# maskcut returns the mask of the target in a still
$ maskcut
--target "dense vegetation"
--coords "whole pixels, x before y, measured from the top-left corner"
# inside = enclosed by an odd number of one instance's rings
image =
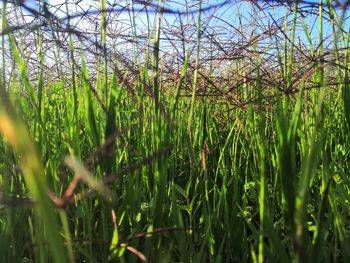
[[[6,2],[2,9],[2,72],[0,94],[0,262],[7,262],[214,262],[350,262],[350,158],[350,134],[349,31],[346,27],[348,5],[337,6],[329,1],[307,7],[301,2],[285,6],[287,11],[281,26],[274,25],[281,37],[277,44],[272,34],[261,33],[271,40],[268,48],[275,47],[271,52],[261,52],[256,41],[249,42],[249,50],[255,50],[254,57],[238,59],[219,72],[200,66],[204,56],[208,57],[201,47],[203,21],[201,4],[197,6],[193,51],[187,50],[176,71],[166,73],[166,59],[161,59],[162,14],[171,13],[166,7],[156,14],[154,29],[148,32],[148,48],[134,60],[134,69],[123,67],[108,57],[106,16],[113,12],[99,12],[100,34],[100,59],[96,70],[87,65],[90,61],[82,46],[76,45],[77,32],[67,30],[68,62],[54,61],[68,64],[70,70],[55,75],[45,65],[44,44],[39,37],[34,42],[38,52],[35,75],[28,68],[32,67],[20,48],[17,29],[8,25]],[[306,8],[311,9],[319,23],[315,43],[312,38],[315,34],[301,18]],[[55,31],[45,4],[40,1],[37,17],[50,21],[45,26]],[[307,44],[306,57],[296,39],[300,29]],[[333,38],[325,40],[323,21],[329,25]],[[10,77],[6,72],[8,63],[17,67]],[[40,36],[43,28],[34,26],[34,31]],[[101,0],[99,8],[106,11],[106,2]],[[223,80],[218,74],[233,76]],[[277,61],[272,61],[271,54],[276,54]],[[159,11],[158,4],[150,7]]]

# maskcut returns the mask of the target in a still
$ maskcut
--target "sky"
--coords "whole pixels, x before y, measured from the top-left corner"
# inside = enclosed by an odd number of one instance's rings
[[[209,16],[215,11],[218,17],[223,20],[215,19],[211,19],[210,24],[219,27],[227,26],[228,23],[234,26],[238,26],[238,11],[242,16],[243,24],[248,24],[259,23],[262,27],[267,25],[273,23],[271,17],[277,20],[284,17],[286,12],[286,8],[270,8],[259,11],[258,6],[265,6],[264,1],[257,1],[257,5],[251,3],[251,1],[229,0],[226,4],[219,8],[208,10],[201,15],[204,19]],[[197,10],[198,6],[199,0],[180,0],[168,1],[164,0],[164,6],[167,8],[176,11],[184,11],[183,7],[186,2],[193,7],[192,10]],[[99,1],[87,0],[81,0],[78,8],[74,5],[69,5],[69,10],[71,14],[88,10],[93,5],[97,11],[99,5]],[[303,21],[310,29],[312,37],[316,39],[318,35],[318,26],[315,16],[309,16],[297,21],[299,22]],[[66,8],[64,7],[65,0],[46,0],[51,4],[58,6],[62,6],[63,11],[51,9],[49,10],[53,12],[59,17],[64,17]],[[136,21],[138,28],[141,29],[146,26],[147,17],[144,11],[138,14]],[[224,2],[226,0],[203,0],[203,7],[204,9]],[[164,23],[178,23],[176,15],[164,14]],[[332,31],[330,23],[325,20],[323,24],[324,30],[324,36],[330,36]],[[129,20],[129,16],[126,12],[119,15],[120,19],[128,26]],[[306,42],[306,36],[302,31],[302,27],[297,28],[297,33],[301,40]],[[132,1],[112,0],[106,0],[107,5],[115,3],[129,3]],[[36,8],[37,1],[32,0],[28,0],[24,2],[32,8]],[[253,14],[253,13],[258,11],[261,18],[259,22]],[[192,14],[192,16],[185,17],[184,19],[196,19],[198,14]],[[348,31],[350,24],[350,19],[346,19],[345,27]],[[318,3],[318,0],[309,0],[308,3]],[[148,14],[152,22],[154,19],[154,15]],[[136,9],[142,7],[141,5],[136,5]],[[157,5],[158,1],[151,1]],[[348,17],[349,11],[346,14]],[[290,21],[293,18],[289,17]]]
[[[258,34],[263,32],[270,26],[274,24],[273,18],[281,27],[287,10],[291,11],[291,8],[279,7],[267,8],[264,1],[258,1],[256,5],[248,1],[230,0],[227,4],[214,8],[208,10],[202,13],[202,29],[211,27],[214,32],[221,34],[217,38],[224,42],[228,41],[232,36],[241,37],[234,28],[238,28],[241,20],[245,34],[243,37],[249,38],[249,34],[254,31]],[[305,47],[308,47],[308,42],[305,33],[301,24],[305,25],[310,33],[315,46],[318,42],[318,30],[317,9],[314,9],[315,16],[298,17],[298,25],[296,31],[297,39],[304,43]],[[99,8],[99,1],[89,0],[81,0],[78,6],[71,3],[68,7],[71,16],[72,15],[89,10],[93,10],[97,11]],[[191,6],[190,10],[194,11],[198,10],[199,0],[175,0],[173,1],[165,1],[165,8],[177,11],[184,11],[183,7],[186,2]],[[137,16],[135,20],[137,27],[137,34],[141,35],[147,32],[147,16],[145,12],[136,12]],[[46,0],[51,4],[62,9],[51,8],[50,11],[60,18],[66,17],[65,0]],[[180,21],[178,14],[164,14],[163,21],[163,25],[173,26],[174,31],[179,27]],[[130,18],[128,12],[124,12],[118,15],[118,30],[123,32],[122,28],[125,27],[127,32],[130,27]],[[194,12],[189,15],[183,15],[181,18],[183,24],[189,23],[196,24],[198,13]],[[323,28],[324,26],[324,38],[328,39],[328,43],[331,43],[332,32],[330,23],[324,19]],[[203,0],[203,9],[222,3],[225,0]],[[106,0],[106,5],[116,3],[126,4],[131,2],[124,0]],[[37,1],[32,0],[28,0],[24,2],[32,8],[37,9]],[[155,13],[150,12],[151,29],[155,20]],[[93,30],[84,22],[79,25],[88,30]],[[345,25],[347,32],[350,24],[347,18]],[[136,9],[141,9],[142,5],[136,5]],[[195,33],[190,37],[195,41]],[[288,15],[288,21],[292,20],[291,15]],[[162,41],[163,46],[166,46],[166,41]],[[263,6],[263,11],[258,9]],[[97,13],[96,19],[100,19]],[[121,37],[118,41],[124,41]],[[152,3],[158,4],[157,0]],[[319,1],[310,1],[316,3]],[[154,10],[149,7],[150,11]]]
[[[237,48],[236,43],[242,38],[246,37],[246,42],[251,38],[250,33],[255,32],[257,34],[261,33],[274,23],[273,19],[283,26],[283,20],[287,10],[291,11],[291,8],[287,9],[284,7],[264,8],[262,12],[258,6],[253,4],[249,1],[231,0],[229,3],[219,8],[213,8],[202,13],[202,29],[211,27],[211,31],[220,35],[216,38],[221,42],[227,44],[225,47],[230,53],[230,48]],[[317,9],[314,9],[315,16],[298,17],[298,26],[296,31],[297,39],[304,44],[305,49],[309,48],[306,36],[301,25],[304,24],[311,33],[313,45],[318,46],[318,32]],[[70,16],[87,10],[87,9],[98,11],[99,7],[99,0],[81,0],[78,7],[72,4],[68,5]],[[122,32],[128,35],[130,26],[130,20],[128,12],[120,13],[114,22],[117,33]],[[192,13],[188,15],[182,15],[181,20],[184,25],[187,21],[194,26],[197,20],[198,0],[187,0],[191,7]],[[118,37],[114,40],[111,36],[109,41],[114,41],[118,50],[128,56],[128,52],[135,54],[132,50],[133,44],[122,37]],[[138,35],[147,34],[147,16],[145,12],[136,12],[137,16],[136,21]],[[178,30],[180,22],[178,14],[164,14],[163,21],[163,25],[167,26],[173,30]],[[50,11],[60,18],[66,17],[65,10],[65,0],[47,0],[51,5],[60,6],[62,11],[51,8]],[[170,2],[165,0],[165,7],[172,10],[184,11],[183,7],[186,0],[176,0]],[[332,32],[330,23],[324,19],[324,37],[329,48],[332,48]],[[191,48],[194,52],[196,35],[192,25],[192,31],[185,29],[185,34],[191,41],[188,42],[186,48]],[[172,47],[169,41],[163,39],[167,37],[163,35],[161,43],[161,53],[172,52]],[[221,3],[225,0],[213,1],[204,0],[203,8],[205,9],[211,5]],[[31,0],[26,0],[25,3],[33,9],[37,9],[37,1]],[[82,22],[80,26],[91,32],[95,30],[88,23]],[[273,48],[267,51],[269,55],[275,52],[272,44],[260,42],[261,45],[269,45]],[[151,29],[156,18],[154,13],[150,13],[149,17],[151,21]],[[130,1],[122,0],[106,0],[106,3],[119,2],[130,3]],[[350,22],[348,18],[343,25],[349,33]],[[240,21],[243,25],[245,35],[239,35],[242,31],[239,27]],[[99,22],[99,16],[96,12],[95,21]],[[203,37],[201,47],[206,45],[205,40]],[[265,1],[259,1],[258,5],[263,6]],[[91,43],[84,43],[84,47],[91,46]],[[288,16],[288,21],[292,20],[292,16]],[[271,41],[268,38],[264,41]],[[33,52],[32,56],[37,55]],[[149,7],[150,12],[153,9]],[[346,16],[350,13],[348,10]],[[283,39],[280,39],[280,45]],[[215,16],[211,16],[215,12]],[[238,28],[237,32],[234,28]],[[51,33],[47,33],[49,37]],[[128,40],[132,40],[129,36]]]

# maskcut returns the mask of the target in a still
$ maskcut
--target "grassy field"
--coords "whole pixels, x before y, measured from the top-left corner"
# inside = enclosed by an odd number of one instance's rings
[[[7,262],[241,262],[350,262],[350,133],[349,34],[341,32],[342,19],[329,4],[327,10],[334,20],[332,26],[334,36],[331,50],[323,48],[322,22],[319,28],[320,42],[317,48],[309,44],[309,53],[321,55],[329,51],[334,64],[316,59],[312,62],[309,70],[296,80],[295,73],[301,70],[301,63],[295,59],[296,50],[295,29],[298,22],[298,5],[293,5],[290,20],[281,53],[281,74],[275,74],[282,85],[269,85],[264,81],[263,56],[255,58],[254,76],[248,82],[242,70],[235,73],[241,80],[236,93],[242,100],[241,105],[231,106],[229,97],[210,96],[198,88],[204,79],[200,74],[200,57],[201,23],[197,24],[195,56],[186,56],[174,81],[164,81],[159,46],[162,25],[161,14],[149,39],[151,48],[144,54],[152,63],[152,72],[142,63],[131,82],[106,67],[110,64],[106,52],[106,13],[101,13],[102,62],[98,73],[91,75],[83,52],[73,54],[73,32],[70,36],[70,80],[46,81],[45,76],[50,74],[44,66],[44,56],[40,56],[44,43],[36,42],[39,51],[37,80],[30,79],[27,62],[17,45],[16,34],[10,31],[2,34],[3,46],[7,40],[17,73],[8,78],[3,70],[0,89],[0,225],[0,262]],[[3,7],[2,23],[4,32],[8,21]],[[322,21],[325,11],[320,7],[316,18]],[[105,9],[105,2],[101,0],[101,10]],[[199,11],[197,21],[202,21]],[[190,68],[192,58],[195,66]]]

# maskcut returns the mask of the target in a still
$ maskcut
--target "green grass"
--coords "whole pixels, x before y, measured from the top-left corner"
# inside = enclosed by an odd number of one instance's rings
[[[39,79],[37,83],[29,81],[26,63],[16,45],[15,36],[10,33],[9,40],[12,53],[19,75],[9,81],[2,77],[0,92],[0,242],[0,262],[136,262],[140,261],[164,262],[350,262],[350,230],[350,185],[349,86],[349,52],[341,53],[341,47],[349,47],[349,35],[338,34],[332,51],[339,66],[329,72],[316,61],[311,76],[300,79],[295,92],[291,92],[293,84],[293,74],[299,67],[294,57],[295,47],[295,35],[298,9],[295,5],[290,32],[285,37],[284,50],[278,51],[283,59],[285,90],[263,83],[262,57],[258,57],[252,66],[257,77],[248,83],[243,81],[238,88],[241,97],[248,99],[247,90],[257,99],[240,107],[230,107],[227,101],[208,96],[198,96],[201,26],[199,13],[196,36],[196,59],[193,79],[188,78],[190,51],[186,56],[179,76],[174,85],[162,81],[159,47],[162,18],[160,13],[153,35],[152,76],[148,76],[146,64],[132,84],[133,93],[128,92],[125,82],[116,72],[110,73],[107,68],[106,37],[106,14],[102,12],[101,38],[103,50],[103,63],[95,82],[91,82],[83,51],[78,57],[73,51],[73,37],[69,38],[72,72],[69,83],[61,81],[45,83],[44,57],[39,58]],[[319,33],[322,42],[322,22],[324,11],[319,9],[320,24]],[[334,33],[341,18],[330,7],[335,17]],[[331,76],[338,79],[336,87],[327,84]],[[273,94],[273,101],[265,101],[266,94]],[[149,83],[152,88],[151,96],[146,94]],[[101,0],[101,10],[105,10],[105,1]],[[2,25],[6,26],[6,18],[2,16]],[[37,45],[40,52],[43,44],[39,41]],[[303,23],[303,30],[308,33],[307,25]],[[320,88],[310,89],[316,82]],[[184,90],[189,81],[191,90]],[[79,60],[81,67],[74,66]],[[310,44],[311,53],[316,52]]]

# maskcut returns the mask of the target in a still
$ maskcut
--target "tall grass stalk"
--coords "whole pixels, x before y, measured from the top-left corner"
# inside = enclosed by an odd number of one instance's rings
[[[196,50],[196,55],[195,60],[196,58],[195,67],[193,81],[192,89],[191,104],[187,130],[191,137],[192,135],[192,122],[194,111],[197,86],[198,79],[199,61],[200,50],[201,30],[201,19],[202,11],[201,13],[202,5],[202,0],[199,1],[199,6],[197,20],[197,27]]]

